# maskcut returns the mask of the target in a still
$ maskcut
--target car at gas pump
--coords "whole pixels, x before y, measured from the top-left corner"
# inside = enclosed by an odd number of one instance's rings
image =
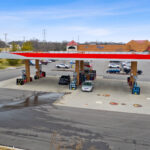
[[[92,81],[86,80],[88,81],[83,82],[82,85],[81,90],[84,92],[92,92],[94,88],[94,85]]]
[[[62,75],[59,80],[59,83],[57,84],[62,85],[66,85],[70,84],[70,76],[68,75]]]

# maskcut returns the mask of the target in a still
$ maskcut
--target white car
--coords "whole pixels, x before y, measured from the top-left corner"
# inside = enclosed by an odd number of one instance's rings
[[[131,67],[129,66],[125,66],[127,65],[123,66],[123,69],[131,69]]]
[[[81,89],[82,91],[87,92],[92,92],[94,87],[93,82],[88,80],[84,82],[83,83]]]
[[[64,68],[69,69],[69,65],[65,64],[59,64],[55,66],[58,68]]]
[[[122,66],[129,66],[130,67],[131,66],[131,62],[122,62],[122,64],[121,62]]]
[[[107,66],[110,68],[120,68],[120,65],[119,64],[115,64],[111,63]]]
[[[35,66],[36,64],[35,60],[31,60],[29,61],[31,66]],[[39,65],[41,65],[42,64],[39,60]]]
[[[52,63],[52,60],[51,59],[47,59],[48,64],[49,63]]]

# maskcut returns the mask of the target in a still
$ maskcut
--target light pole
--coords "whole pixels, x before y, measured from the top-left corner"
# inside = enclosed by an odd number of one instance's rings
[[[5,33],[4,32],[5,40],[5,51],[7,51],[7,35],[9,34]]]

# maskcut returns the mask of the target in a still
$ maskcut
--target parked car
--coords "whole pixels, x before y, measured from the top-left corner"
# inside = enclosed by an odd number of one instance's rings
[[[130,67],[131,66],[131,62],[127,62],[129,61],[125,62],[127,61],[124,62],[124,61],[120,64],[122,64],[122,66],[126,66]]]
[[[48,63],[48,61],[46,60],[41,60],[41,62],[43,65],[47,65]]]
[[[71,60],[70,63],[71,65],[75,64],[75,60]]]
[[[49,59],[53,62],[57,61],[54,59],[53,59]]]
[[[69,69],[69,65],[65,64],[59,64],[55,66],[58,68],[64,68]]]
[[[111,61],[108,63],[119,64],[122,62],[120,61]]]
[[[35,66],[35,60],[30,60],[29,62],[31,66]]]
[[[131,71],[131,69],[129,68],[123,68],[123,71],[127,74],[129,74]]]
[[[139,75],[140,75],[144,72],[142,70],[138,70],[137,73]]]
[[[57,61],[54,59],[47,59],[47,60],[49,63]]]
[[[111,63],[107,66],[110,68],[120,68],[120,65],[118,64],[113,64]]]
[[[120,69],[116,68],[112,68],[114,69],[109,69],[105,72],[108,73],[120,73]]]
[[[29,62],[31,66],[35,66],[35,60],[30,60]],[[39,61],[40,66],[41,64],[41,62]]]
[[[129,74],[131,71],[131,69],[129,68],[124,68],[124,72],[127,74]],[[137,73],[139,75],[140,75],[144,72],[142,70],[138,70]]]
[[[82,87],[81,90],[87,92],[92,92],[94,87],[93,82],[88,80],[82,83]]]
[[[47,59],[48,64],[49,63],[52,63],[52,60],[51,59]]]
[[[126,69],[131,69],[131,67],[130,66],[126,66],[126,65],[122,67],[124,71],[125,68]]]
[[[70,84],[70,76],[68,75],[64,75],[60,77],[59,82],[60,85],[66,85]]]

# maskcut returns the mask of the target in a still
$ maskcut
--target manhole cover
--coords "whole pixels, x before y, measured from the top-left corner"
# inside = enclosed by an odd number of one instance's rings
[[[134,107],[142,107],[142,105],[138,104],[133,104]]]
[[[104,102],[100,101],[96,101],[96,104],[102,104]]]
[[[121,105],[126,105],[126,103],[121,103]]]
[[[108,104],[113,105],[117,105],[119,104],[115,102],[111,102]]]
[[[105,94],[102,96],[106,97],[110,97],[110,94]]]

